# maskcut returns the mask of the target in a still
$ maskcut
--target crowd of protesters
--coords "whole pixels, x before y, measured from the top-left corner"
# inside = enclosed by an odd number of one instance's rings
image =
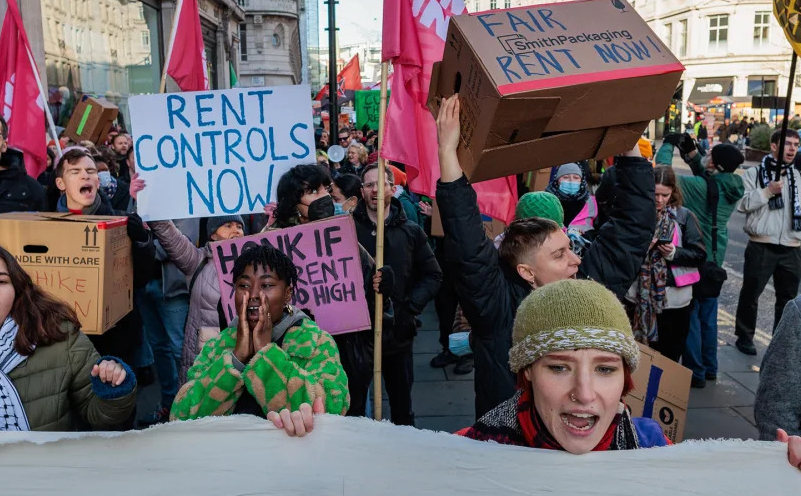
[[[736,208],[745,215],[749,239],[737,315],[737,349],[753,355],[757,300],[771,276],[776,291],[775,340],[766,354],[756,411],[762,437],[787,442],[790,462],[801,466],[801,403],[797,394],[801,340],[797,294],[801,272],[801,176],[794,163],[799,137],[790,130],[780,159],[778,133],[771,138],[771,154],[741,175],[734,173],[744,160],[737,143],[727,139],[712,148],[699,131],[666,136],[657,154],[638,146],[593,172],[585,162],[556,166],[545,190],[521,194],[514,219],[495,240],[486,236],[474,189],[463,173],[456,154],[460,133],[458,96],[444,100],[437,120],[440,174],[436,194],[444,236],[431,236],[432,201],[410,190],[404,165],[391,163],[380,184],[375,131],[344,127],[333,137],[318,129],[316,161],[291,168],[277,183],[277,201],[260,214],[145,222],[136,213],[138,193],[148,187],[135,171],[131,135],[116,127],[101,143],[50,143],[48,167],[37,179],[27,175],[22,154],[6,146],[7,126],[0,117],[0,212],[38,211],[126,216],[134,267],[134,310],[103,335],[85,337],[75,312],[37,287],[9,252],[0,247],[0,377],[4,430],[130,429],[169,421],[244,413],[262,417],[294,436],[312,431],[314,413],[369,416],[368,392],[373,378],[373,330],[330,336],[309,311],[291,305],[299,274],[290,257],[269,245],[244,249],[233,266],[235,319],[226,318],[209,243],[349,214],[354,220],[371,319],[376,294],[383,294],[382,372],[393,424],[415,425],[413,345],[425,306],[435,302],[443,351],[430,362],[434,368],[456,363],[458,373],[474,372],[475,424],[458,432],[468,438],[582,454],[594,450],[633,449],[671,444],[654,420],[633,417],[623,402],[639,362],[638,341],[691,368],[694,388],[717,378],[717,308],[728,236],[727,223]],[[156,411],[135,413],[136,390],[157,380],[161,395]],[[385,210],[384,266],[376,267],[378,208]],[[692,177],[673,172],[674,149],[691,166]],[[333,143],[343,147],[344,159],[335,163],[326,152]],[[740,137],[748,133],[745,121],[737,123]]]

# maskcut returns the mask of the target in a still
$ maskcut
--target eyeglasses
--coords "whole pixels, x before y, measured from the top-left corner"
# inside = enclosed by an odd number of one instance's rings
[[[363,184],[364,188],[369,190],[376,189],[378,183],[379,182],[376,181],[372,182]],[[390,187],[392,185],[388,182],[384,182],[386,187]]]

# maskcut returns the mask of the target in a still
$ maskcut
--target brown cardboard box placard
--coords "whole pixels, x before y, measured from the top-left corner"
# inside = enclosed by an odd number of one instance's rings
[[[689,397],[690,385],[692,374],[690,370],[642,344],[639,344],[641,354],[639,368],[631,375],[634,382],[634,388],[623,400],[630,408],[633,416],[639,416],[651,418],[658,422],[664,433],[672,442],[677,443],[683,440]]]
[[[117,106],[104,99],[97,99],[84,95],[76,107],[65,130],[66,135],[73,141],[78,142],[85,140],[91,141],[98,145],[105,142],[109,131],[112,124],[117,117],[119,110]]]
[[[506,226],[503,222],[491,217],[489,221],[485,220],[483,223],[484,230],[490,240],[494,240],[497,236],[504,232]],[[434,198],[432,205],[432,212],[431,235],[437,237],[444,237],[444,232],[439,211],[436,200]]]
[[[662,116],[669,104],[684,67],[627,2],[578,0],[574,1],[460,15],[450,19],[442,62],[434,65],[427,104],[436,118],[443,97],[459,92],[461,133],[458,149],[459,162],[470,181],[476,182],[590,158],[605,159],[633,148],[649,121]]]
[[[132,310],[133,270],[130,239],[127,234],[127,219],[123,217],[101,216],[78,216],[67,213],[10,213],[0,215],[0,238],[4,247],[9,251],[37,284],[74,309],[81,323],[81,330],[87,334],[102,334]]]

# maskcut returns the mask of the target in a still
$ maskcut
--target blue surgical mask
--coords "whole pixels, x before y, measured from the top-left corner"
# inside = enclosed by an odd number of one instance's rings
[[[341,215],[346,213],[343,208],[343,203],[334,203],[334,215]]]
[[[580,189],[581,183],[577,182],[564,181],[559,184],[559,190],[563,193],[567,195],[574,195],[578,193]]]
[[[112,177],[110,172],[108,171],[100,171],[97,173],[99,178],[100,186],[103,187],[108,187],[112,182]]]

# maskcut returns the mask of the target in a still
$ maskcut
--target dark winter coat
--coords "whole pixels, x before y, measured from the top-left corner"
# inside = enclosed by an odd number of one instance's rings
[[[62,431],[85,430],[87,426],[101,431],[115,428],[124,423],[134,409],[136,401],[136,379],[130,368],[124,364],[127,376],[121,385],[114,387],[102,384],[98,379],[92,379],[91,370],[101,357],[86,336],[68,323],[64,323],[61,330],[68,336],[62,341],[45,346],[37,347],[29,357],[12,370],[9,376],[18,392],[32,431]]]
[[[8,149],[0,158],[0,207],[0,213],[20,211],[47,211],[44,188],[39,184],[37,180],[27,174],[24,164],[22,153],[16,150]]]
[[[394,310],[394,323],[391,329],[385,329],[382,342],[382,350],[385,355],[410,350],[416,332],[415,317],[421,313],[428,302],[434,298],[442,282],[442,272],[428,243],[426,235],[419,226],[407,220],[399,201],[392,198],[385,226],[384,262],[393,269],[395,281],[392,299]],[[376,252],[375,224],[370,220],[365,203],[361,199],[353,215],[359,242],[373,258]]]
[[[457,293],[466,317],[472,326],[475,365],[476,419],[480,417],[515,393],[515,379],[509,369],[508,355],[512,342],[511,332],[515,314],[520,303],[531,291],[531,287],[515,271],[500,260],[498,252],[484,232],[475,192],[463,176],[455,182],[437,184],[437,198],[444,231],[445,257],[454,276]],[[591,279],[603,284],[620,298],[624,296],[638,272],[652,238],[655,227],[654,180],[651,164],[643,158],[619,157],[616,167],[616,195],[610,218],[598,231],[598,235],[588,250],[579,268],[578,277]]]

